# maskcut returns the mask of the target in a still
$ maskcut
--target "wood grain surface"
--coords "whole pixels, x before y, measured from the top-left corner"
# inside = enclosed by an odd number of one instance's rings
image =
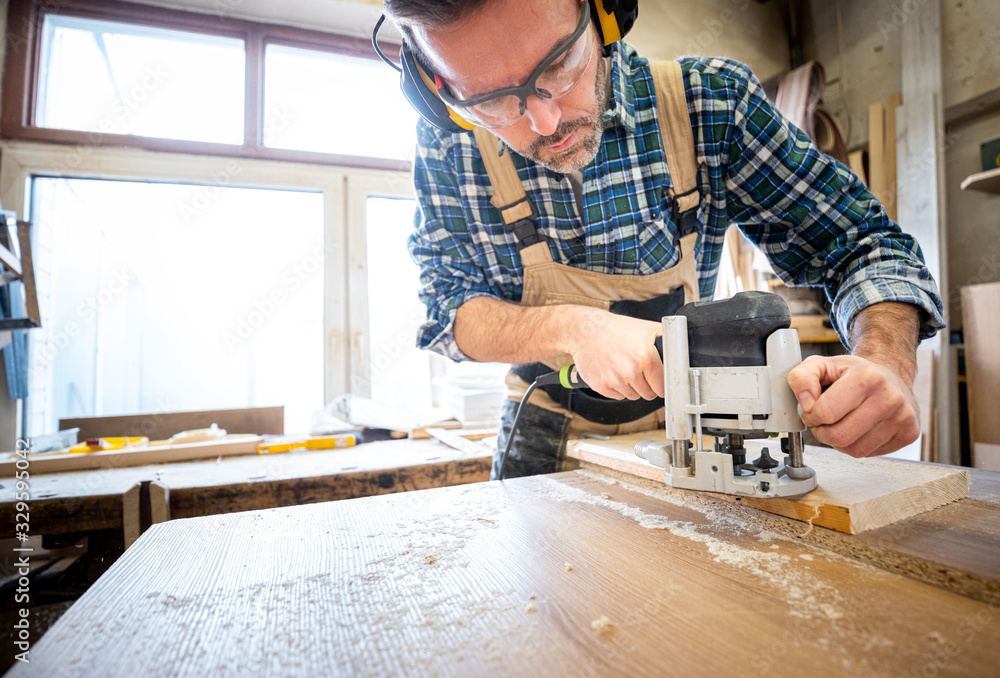
[[[169,496],[169,505],[156,507],[161,517],[166,510],[173,519],[358,497],[489,480],[491,456],[482,452],[474,457],[433,440],[371,442],[347,449],[300,451],[271,455],[255,455],[214,460],[48,474],[32,477],[31,527],[34,534],[56,534],[122,527],[122,495],[137,483],[160,483],[156,497]],[[0,478],[0,536],[13,536],[15,510],[13,478]]]
[[[149,530],[31,649],[31,663],[15,666],[8,676],[393,676],[397,675],[706,676],[978,676],[995,675],[1000,655],[1000,609],[860,563],[771,530],[774,521],[791,521],[698,494],[691,503],[668,491],[624,485],[580,471],[556,475],[162,523]]]
[[[805,463],[816,470],[819,486],[810,493],[794,498],[741,498],[745,505],[828,528],[855,534],[887,525],[966,497],[969,490],[968,474],[965,470],[929,464],[907,464],[898,460],[877,458],[854,459],[833,450],[817,447],[807,447]],[[582,439],[568,442],[566,456],[653,480],[663,480],[664,471],[634,454],[634,444],[663,434],[656,431],[612,437],[608,440]],[[761,447],[768,446],[773,456],[780,455],[777,442],[747,441],[747,457],[751,460],[759,455]]]

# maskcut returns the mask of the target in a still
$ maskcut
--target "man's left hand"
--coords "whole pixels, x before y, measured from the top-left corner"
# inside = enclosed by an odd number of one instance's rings
[[[911,387],[891,369],[858,356],[839,356],[827,357],[813,356],[804,361],[789,373],[788,381],[803,410],[802,420],[811,429],[817,440],[853,457],[869,457],[891,453],[915,441],[920,433],[919,410]]]

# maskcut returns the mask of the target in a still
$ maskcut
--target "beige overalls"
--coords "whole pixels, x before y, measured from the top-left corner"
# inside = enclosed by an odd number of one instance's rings
[[[642,301],[652,299],[678,287],[683,287],[685,303],[699,300],[699,288],[694,251],[698,235],[696,230],[680,239],[680,259],[672,269],[649,275],[616,275],[593,272],[554,262],[546,239],[530,245],[520,251],[524,272],[521,305],[538,306],[573,304],[608,309],[614,301]],[[649,62],[656,92],[657,113],[667,164],[673,186],[667,193],[676,203],[679,213],[697,209],[699,202],[694,144],[681,69],[678,62]],[[484,129],[476,128],[475,135],[495,193],[490,201],[497,207],[508,225],[530,217],[532,209],[508,152],[500,156],[497,138]],[[562,406],[541,390],[536,390],[528,402],[535,406],[569,418],[568,436],[575,437],[583,432],[610,435],[656,429],[664,422],[663,407],[641,418],[621,424],[596,424]],[[509,399],[519,402],[528,387],[527,383],[512,371],[506,379]],[[554,370],[573,362],[572,356],[564,355],[544,362]]]

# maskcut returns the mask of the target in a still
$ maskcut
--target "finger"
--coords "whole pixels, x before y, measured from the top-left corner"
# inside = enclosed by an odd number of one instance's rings
[[[803,422],[808,426],[828,425],[835,424],[845,418],[848,414],[857,409],[874,394],[882,391],[885,384],[885,377],[876,366],[872,365],[848,371],[838,379],[817,398],[810,413],[803,408]],[[894,406],[898,406],[900,402],[893,402]]]
[[[885,455],[899,450],[918,440],[921,434],[919,426],[911,428],[906,428],[902,429],[887,443],[872,452],[867,456],[871,457]]]
[[[818,439],[822,436],[822,441],[839,449],[852,445],[875,428],[897,413],[903,404],[903,397],[896,392],[881,397],[873,396],[867,398],[851,411],[831,424],[808,424]],[[816,419],[826,408],[825,400],[833,390],[832,386],[820,399],[813,411],[812,415],[803,415],[803,421]]]
[[[790,371],[787,380],[804,413],[810,413],[821,393],[823,385],[834,382],[839,374],[834,362],[819,356],[812,356],[802,362]]]
[[[655,396],[660,398],[664,397],[664,372],[663,363],[658,355],[643,372],[644,376]]]
[[[836,445],[836,449],[852,457],[859,458],[868,457],[875,451],[891,441],[897,433],[894,427],[886,425],[876,427],[861,437],[851,445],[841,447]]]

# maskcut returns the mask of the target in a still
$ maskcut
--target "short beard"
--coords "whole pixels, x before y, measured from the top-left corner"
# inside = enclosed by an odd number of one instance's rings
[[[590,115],[570,121],[562,121],[553,134],[536,140],[523,151],[519,151],[522,155],[557,173],[566,174],[579,171],[593,161],[599,150],[603,134],[603,116],[606,105],[605,96],[608,73],[604,58],[598,54],[599,62],[595,79],[594,104],[595,109]],[[582,136],[572,148],[560,153],[549,153],[546,158],[541,155],[550,146],[557,144],[578,129],[582,129]]]

